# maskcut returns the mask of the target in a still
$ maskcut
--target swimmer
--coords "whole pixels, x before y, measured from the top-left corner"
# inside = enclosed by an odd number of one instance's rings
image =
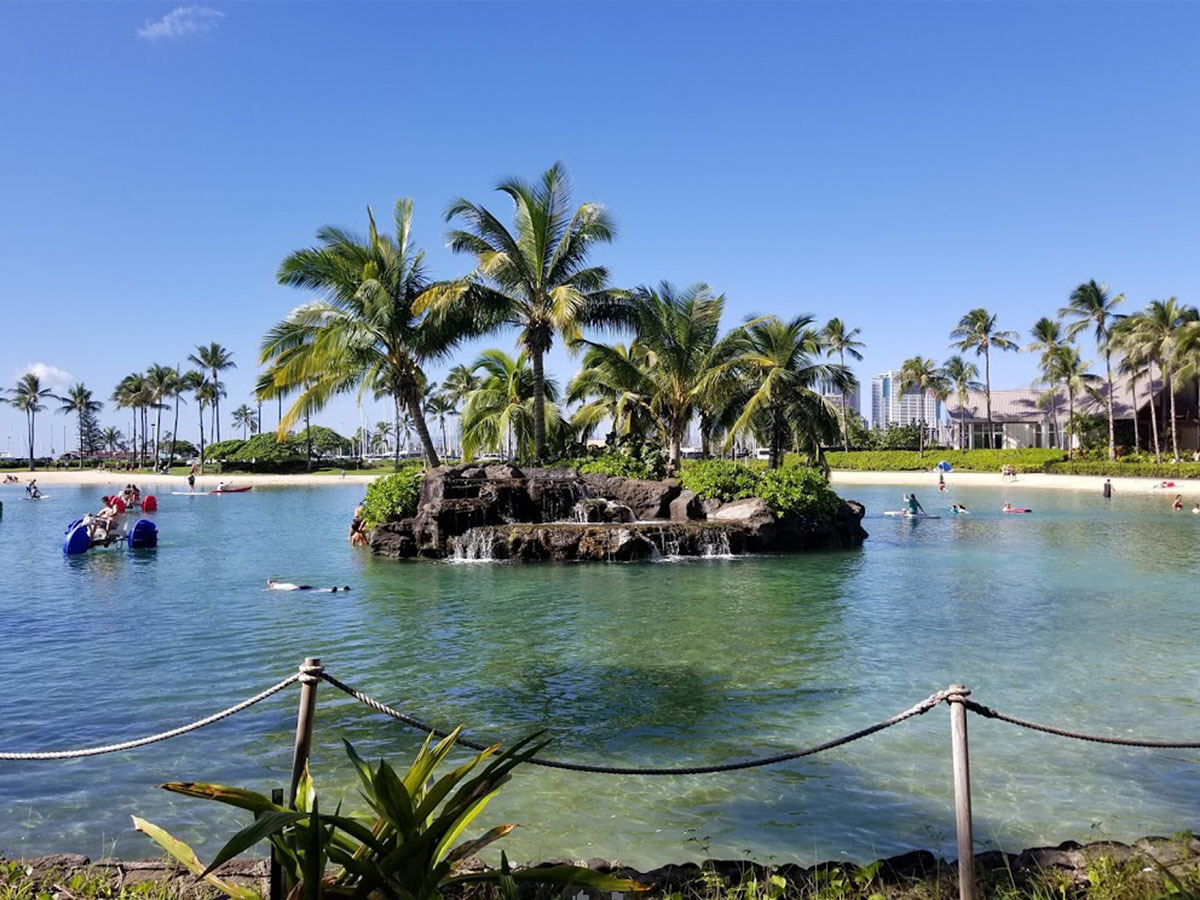
[[[319,593],[326,592],[333,593],[350,591],[350,586],[344,586],[340,588],[336,586],[325,589],[320,589],[314,588],[310,585],[300,585],[288,582],[281,582],[271,579],[267,579],[267,590],[296,591],[310,591]]]
[[[1200,503],[1196,503],[1191,510],[1192,514],[1196,515],[1200,515]]]
[[[1011,502],[1005,502],[1003,506],[1002,510],[1006,512],[1012,511],[1013,509]]]
[[[1181,511],[1183,508],[1183,503],[1181,495],[1177,494],[1175,498],[1172,503],[1172,509],[1175,511]]]
[[[938,484],[938,488],[939,492],[945,492],[945,481],[943,472],[939,471]]]
[[[967,514],[968,510],[963,505],[959,504],[955,504],[951,507],[951,511],[956,514]]]

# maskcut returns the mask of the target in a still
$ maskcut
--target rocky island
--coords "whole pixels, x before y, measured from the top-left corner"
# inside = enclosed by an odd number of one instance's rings
[[[728,501],[702,500],[674,479],[650,480],[580,473],[570,468],[519,468],[509,465],[474,465],[443,466],[425,473],[415,515],[376,526],[367,539],[374,554],[396,558],[443,558],[533,561],[552,560],[630,561],[673,556],[712,556],[769,551],[853,548],[868,536],[861,524],[865,508],[855,501],[840,501],[831,515],[776,515],[761,496]]]

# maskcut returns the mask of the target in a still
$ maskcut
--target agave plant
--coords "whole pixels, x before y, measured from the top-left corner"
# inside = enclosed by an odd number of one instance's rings
[[[177,782],[161,785],[172,792],[219,802],[252,812],[255,821],[233,836],[206,867],[188,845],[136,816],[133,825],[200,877],[235,900],[261,900],[256,891],[230,884],[213,873],[222,864],[266,839],[275,849],[289,900],[333,898],[373,898],[377,900],[435,900],[452,886],[488,880],[499,885],[524,882],[591,887],[606,890],[638,890],[637,884],[569,865],[512,871],[503,855],[499,872],[456,872],[456,864],[508,834],[516,826],[499,824],[473,839],[459,840],[510,777],[513,769],[542,750],[545,745],[527,737],[502,754],[498,744],[483,750],[462,765],[436,778],[435,774],[453,748],[461,728],[434,745],[428,738],[403,776],[383,759],[375,766],[362,759],[348,742],[344,742],[370,813],[342,815],[340,806],[331,814],[321,813],[315,788],[306,770],[299,784],[295,809],[276,804],[260,793],[212,784]]]

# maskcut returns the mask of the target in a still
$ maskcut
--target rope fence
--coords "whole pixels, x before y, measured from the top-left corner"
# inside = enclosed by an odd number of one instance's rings
[[[715,774],[759,768],[818,754],[859,740],[926,713],[944,703],[950,705],[960,900],[975,900],[975,888],[966,713],[1058,737],[1101,744],[1150,749],[1200,749],[1200,742],[1167,741],[1099,735],[1038,723],[1004,713],[969,699],[970,691],[960,684],[935,692],[904,711],[853,732],[812,745],[769,756],[702,765],[646,766],[589,764],[534,757],[527,762],[540,767],[592,774],[642,776],[673,776]],[[375,712],[421,732],[444,739],[452,732],[426,723],[381,702],[327,673],[317,658],[307,658],[297,672],[245,700],[196,721],[166,731],[122,742],[70,750],[19,752],[0,752],[0,762],[62,760],[131,750],[180,736],[233,716],[298,683],[301,687],[289,804],[294,806],[297,787],[308,761],[314,721],[317,687],[322,680]],[[493,746],[459,736],[455,743],[478,752]]]

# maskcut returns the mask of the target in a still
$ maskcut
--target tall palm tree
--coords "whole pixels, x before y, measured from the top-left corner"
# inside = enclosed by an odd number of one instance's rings
[[[1077,425],[1075,414],[1075,400],[1078,395],[1086,391],[1091,392],[1099,378],[1087,371],[1091,364],[1083,360],[1077,348],[1068,344],[1062,344],[1053,352],[1045,377],[1048,383],[1063,386],[1067,394],[1068,402],[1068,429],[1071,433],[1068,443],[1068,456],[1073,458],[1075,438],[1074,432]]]
[[[543,404],[534,403],[535,377],[527,354],[523,350],[515,358],[497,349],[483,351],[473,367],[481,376],[480,387],[471,394],[462,415],[462,441],[464,458],[471,459],[481,450],[502,450],[511,458],[529,458],[536,452],[534,418],[540,412],[550,420],[547,431],[559,430],[564,426],[557,405],[557,385],[553,379],[542,379]]]
[[[966,449],[967,441],[965,426],[965,410],[970,391],[979,391],[983,386],[978,380],[979,370],[977,365],[956,354],[948,358],[943,366],[942,371],[949,386],[957,396],[960,412],[958,425],[959,433],[959,449]]]
[[[1140,451],[1138,384],[1141,379],[1147,379],[1149,386],[1149,404],[1151,415],[1151,429],[1154,433],[1154,442],[1156,449],[1156,456],[1161,462],[1161,453],[1159,449],[1154,404],[1154,374],[1151,361],[1133,327],[1136,323],[1136,316],[1126,316],[1115,322],[1109,331],[1109,347],[1120,356],[1117,366],[1118,373],[1127,377],[1130,381],[1133,409],[1134,451]]]
[[[210,377],[213,387],[210,392],[213,411],[213,434],[215,442],[220,442],[220,432],[219,399],[227,395],[220,378],[220,372],[237,367],[232,358],[233,354],[217,342],[211,342],[207,347],[198,345],[195,353],[189,355],[188,361],[206,371]]]
[[[175,383],[177,376],[174,368],[158,364],[152,364],[148,369],[145,376],[147,388],[150,393],[152,405],[156,412],[156,420],[153,444],[154,466],[157,467],[160,454],[160,448],[162,431],[161,426],[162,410],[167,407],[166,400],[172,396],[175,389]]]
[[[153,394],[145,375],[136,372],[128,375],[119,383],[111,398],[118,407],[130,409],[133,416],[133,429],[131,438],[137,458],[137,467],[142,468],[147,447],[148,409],[153,402]],[[138,440],[139,432],[141,436],[140,444]]]
[[[119,429],[110,426],[105,428],[101,435],[101,443],[104,448],[111,453],[115,453],[122,449],[124,445],[124,437],[122,433]]]
[[[372,436],[372,443],[377,448],[376,452],[386,452],[391,448],[390,440],[393,435],[395,435],[399,422],[391,423],[382,420],[376,423]]]
[[[35,426],[36,414],[46,409],[42,400],[53,396],[49,388],[43,388],[39,377],[30,371],[19,377],[14,388],[8,390],[8,397],[0,399],[26,414],[29,452],[29,471],[35,471]]]
[[[684,434],[706,392],[722,377],[734,373],[735,343],[718,336],[725,297],[714,295],[706,284],[696,283],[681,291],[664,281],[656,289],[642,286],[629,293],[627,311],[637,335],[637,349],[631,352],[622,347],[580,339],[573,344],[588,348],[586,373],[577,376],[574,393],[578,398],[587,395],[618,397],[624,415],[632,415],[637,407],[652,421],[669,450],[668,465],[673,472],[680,468]]]
[[[424,411],[429,415],[436,417],[441,429],[442,445],[442,457],[449,456],[446,431],[446,416],[455,413],[456,405],[453,397],[443,389],[434,391],[427,395],[424,401]]]
[[[209,379],[205,371],[193,369],[185,373],[182,377],[181,389],[192,391],[198,410],[199,438],[199,454],[201,473],[205,470],[205,442],[204,419],[205,407],[215,401],[216,393],[214,382]]]
[[[861,361],[863,356],[859,349],[865,347],[864,343],[856,339],[861,332],[859,328],[849,329],[839,317],[829,319],[822,331],[822,336],[825,342],[827,355],[832,358],[836,354],[842,367],[845,368],[847,353],[856,361]],[[841,391],[841,409],[843,446],[846,453],[850,449],[849,440],[848,416],[845,391]]]
[[[243,404],[232,412],[232,422],[235,428],[240,426],[243,431],[243,436],[242,440],[247,440],[248,434],[257,433],[257,419],[256,421],[254,410],[246,404]]]
[[[394,421],[398,423],[403,409],[410,414],[420,438],[427,466],[440,465],[421,407],[425,364],[444,358],[459,342],[481,330],[472,311],[462,302],[445,303],[434,316],[418,310],[418,301],[433,286],[426,276],[424,254],[412,244],[412,201],[406,198],[398,201],[394,211],[395,237],[380,233],[368,208],[369,234],[364,238],[328,225],[317,232],[318,246],[295,251],[282,262],[277,277],[282,284],[318,292],[323,299],[296,308],[268,332],[261,347],[261,362],[270,365],[276,388],[301,388],[301,393],[280,424],[281,435],[305,410],[319,409],[335,394],[353,391],[385,394],[392,399]],[[394,465],[399,466],[398,447]]]
[[[1185,339],[1193,329],[1193,324],[1200,320],[1200,313],[1196,308],[1180,303],[1174,296],[1166,300],[1152,300],[1146,309],[1132,317],[1130,338],[1158,368],[1161,373],[1164,389],[1169,397],[1172,452],[1174,458],[1179,458],[1175,394],[1178,371],[1185,360],[1186,353],[1180,345],[1191,345]]]
[[[103,403],[93,399],[93,392],[82,383],[77,383],[64,394],[56,397],[61,403],[58,412],[65,414],[75,413],[78,418],[79,440],[79,468],[83,469],[84,449],[84,427],[85,419],[98,413],[103,407]]]
[[[1062,325],[1058,320],[1047,317],[1041,317],[1034,324],[1030,331],[1030,342],[1023,348],[1028,352],[1039,353],[1039,368],[1043,382],[1047,384],[1049,389],[1045,399],[1052,406],[1051,413],[1061,441],[1062,429],[1058,417],[1058,385],[1049,380],[1051,372],[1054,368],[1055,356],[1059,348],[1067,343],[1068,339],[1064,335]]]
[[[989,449],[995,449],[995,438],[992,420],[990,388],[990,352],[993,348],[1003,351],[1016,350],[1018,335],[1015,331],[997,329],[997,316],[982,308],[976,308],[965,314],[950,335],[952,342],[951,347],[961,351],[974,350],[977,356],[983,355],[985,363],[985,376],[984,385]]]
[[[592,244],[612,242],[615,225],[601,204],[585,202],[572,210],[568,177],[562,163],[556,163],[534,183],[511,177],[496,185],[514,204],[512,231],[484,207],[460,198],[449,204],[446,220],[461,219],[466,227],[448,232],[450,249],[474,255],[479,265],[471,277],[469,301],[479,319],[495,328],[512,324],[519,329],[518,343],[532,360],[534,382],[534,456],[541,461],[546,456],[546,434],[544,357],[558,334],[570,345],[578,339],[583,324],[612,325],[622,321],[619,294],[607,290],[608,272],[604,267],[587,265]],[[426,303],[458,303],[464,298],[461,288],[437,300],[432,294]]]
[[[598,347],[588,347],[583,354],[580,369],[568,385],[568,402],[578,405],[572,417],[572,427],[586,439],[602,422],[609,421],[613,434],[619,437],[632,434],[645,435],[659,427],[651,408],[653,373],[649,371],[655,362],[655,355],[643,344],[635,339],[628,347],[620,343]]]
[[[898,388],[901,393],[913,388],[917,389],[920,396],[919,455],[923,457],[926,428],[925,414],[926,398],[929,393],[940,394],[947,391],[949,382],[943,370],[937,367],[934,361],[917,355],[903,362],[900,369],[900,379]]]
[[[801,315],[785,321],[771,315],[749,321],[730,336],[729,342],[736,348],[731,362],[744,381],[744,393],[734,404],[740,411],[730,427],[726,442],[727,447],[738,434],[752,432],[768,445],[768,469],[780,466],[786,443],[801,449],[820,460],[822,444],[838,435],[836,412],[814,389],[820,381],[827,381],[844,391],[850,386],[852,376],[844,366],[817,362],[824,356],[825,348],[820,331],[813,327],[814,317]]]
[[[168,457],[168,465],[174,464],[177,437],[179,424],[179,408],[184,403],[183,392],[188,389],[185,377],[178,366],[170,370],[170,375],[166,381],[164,397],[170,399],[173,410],[174,420],[171,433]]]
[[[1108,450],[1110,460],[1116,458],[1115,440],[1114,392],[1112,375],[1111,348],[1109,338],[1112,326],[1120,317],[1113,310],[1126,299],[1123,294],[1110,295],[1106,285],[1092,280],[1077,286],[1069,296],[1068,304],[1058,311],[1060,316],[1070,321],[1065,332],[1068,338],[1073,338],[1086,329],[1092,328],[1097,349],[1105,354],[1107,392],[1106,403],[1108,418]]]

